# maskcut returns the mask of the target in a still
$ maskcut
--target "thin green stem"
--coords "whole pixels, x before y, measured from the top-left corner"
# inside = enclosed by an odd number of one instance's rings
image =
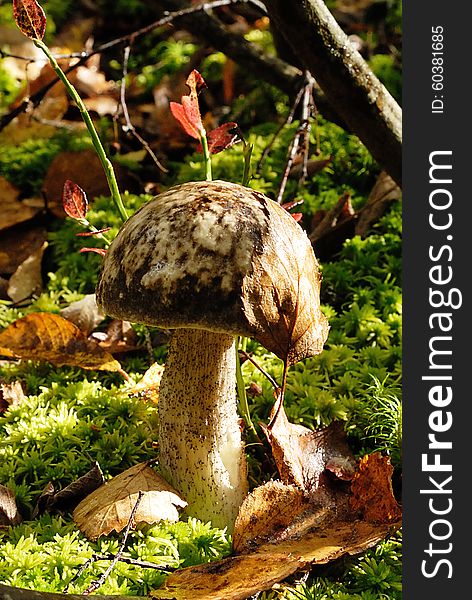
[[[123,220],[127,220],[128,216],[122,201],[117,182],[113,167],[106,154],[92,120],[80,96],[77,91],[67,78],[59,65],[47,46],[40,39],[34,39],[34,44],[44,52],[57,75],[63,83],[72,99],[76,104],[87,127],[96,151],[104,170],[113,200]]]
[[[204,157],[205,165],[205,175],[207,181],[212,181],[212,172],[211,157],[209,152],[207,136],[204,130],[200,132],[201,138],[201,143]]]
[[[254,434],[257,438],[257,432],[250,416],[250,412],[247,397],[244,380],[242,375],[241,362],[239,354],[239,345],[245,351],[247,339],[238,336],[236,346],[236,378],[239,409],[245,421],[247,426]]]
[[[250,173],[251,157],[253,149],[253,145],[246,143],[243,139],[244,147],[243,151],[244,159],[244,169],[242,181],[242,186],[247,186],[249,182],[250,177]]]

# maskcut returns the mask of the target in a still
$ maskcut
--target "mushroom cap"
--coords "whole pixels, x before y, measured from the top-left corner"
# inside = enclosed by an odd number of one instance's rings
[[[328,333],[328,323],[320,309],[319,296],[321,275],[311,244],[303,230],[280,205],[262,194],[240,185],[222,181],[201,181],[176,186],[159,195],[138,210],[121,228],[105,256],[96,294],[99,307],[111,317],[168,328],[193,328],[252,337],[278,356],[292,363],[321,352]]]

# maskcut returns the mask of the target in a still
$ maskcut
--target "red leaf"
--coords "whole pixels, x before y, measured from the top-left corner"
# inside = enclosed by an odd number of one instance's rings
[[[46,18],[43,8],[34,0],[13,0],[13,14],[15,22],[22,33],[29,38],[42,40],[44,36],[46,27]]]
[[[85,219],[88,208],[88,202],[87,197],[83,189],[71,180],[66,180],[63,190],[63,209],[69,217],[80,220],[81,219]]]
[[[86,232],[82,232],[76,233],[76,236],[83,237],[89,237],[97,235],[99,235],[108,231],[112,228],[111,227],[107,227],[96,231]]]
[[[207,84],[202,76],[198,71],[194,69],[189,75],[186,81],[186,83],[190,89],[192,94],[194,91],[198,95],[202,91],[207,88]]]
[[[290,213],[293,218],[296,222],[300,222],[303,216],[303,213]]]
[[[216,154],[232,146],[241,140],[237,132],[238,123],[230,122],[224,124],[213,130],[208,135],[208,146],[210,154]]]
[[[188,119],[183,106],[181,104],[174,102],[170,102],[170,109],[172,114],[180,124],[186,133],[192,137],[196,139],[200,139],[200,136],[198,130]]]
[[[83,248],[81,248],[80,251],[82,253],[88,252],[92,252],[102,255],[100,256],[105,256],[106,254],[106,250],[101,248],[85,247]]]
[[[204,129],[201,117],[198,100],[198,93],[203,90],[206,86],[203,78],[198,71],[193,70],[187,78],[186,83],[190,90],[190,94],[182,96],[181,103],[170,102],[170,109],[172,114],[179,122],[186,133],[196,139],[200,139]]]

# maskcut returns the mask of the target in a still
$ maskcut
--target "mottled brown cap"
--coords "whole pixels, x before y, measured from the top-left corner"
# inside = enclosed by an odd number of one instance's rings
[[[320,352],[327,337],[328,324],[319,307],[320,271],[310,243],[304,231],[280,205],[260,193],[240,185],[221,181],[188,183],[174,187],[156,197],[135,213],[122,227],[105,256],[97,292],[97,303],[106,314],[116,318],[168,328],[195,328],[252,337],[281,358],[286,358],[292,363]]]

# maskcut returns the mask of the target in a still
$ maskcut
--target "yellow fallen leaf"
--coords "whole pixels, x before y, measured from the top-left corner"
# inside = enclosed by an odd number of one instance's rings
[[[96,370],[121,371],[121,365],[107,352],[94,342],[87,339],[83,333],[72,323],[58,315],[49,313],[32,313],[14,322],[0,333],[0,355],[31,360],[47,361],[60,366],[67,365]]]
[[[114,530],[118,532],[124,529],[127,525],[140,492],[144,494],[140,502],[134,518],[135,523],[145,522],[151,524],[162,520],[177,521],[179,517],[178,508],[184,508],[187,504],[167,482],[144,462],[134,466],[108,481],[79,503],[73,513],[74,520],[81,531],[89,538],[93,540]]]

